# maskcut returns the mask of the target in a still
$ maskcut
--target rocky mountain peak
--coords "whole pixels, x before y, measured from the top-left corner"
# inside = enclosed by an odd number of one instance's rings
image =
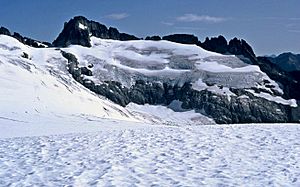
[[[80,45],[84,46],[89,47],[91,46],[90,41],[90,37],[93,36],[104,39],[111,39],[124,41],[131,40],[136,40],[140,39],[136,37],[135,36],[124,33],[120,33],[117,29],[112,27],[108,28],[104,25],[94,21],[88,19],[82,16],[76,16],[64,24],[64,27],[62,31],[56,39],[54,40],[53,45],[57,47],[64,47],[68,46],[72,44],[76,45]]]
[[[250,59],[250,60],[257,57],[256,56],[253,50],[249,44],[244,40],[242,39],[240,40],[236,38],[230,40],[228,46],[228,52],[232,54],[238,55],[242,55]]]
[[[224,54],[228,52],[228,43],[226,39],[221,35],[217,37],[213,37],[209,39],[208,36],[202,44],[200,44],[201,46],[202,47],[207,50],[216,52]]]
[[[227,54],[242,55],[247,58],[249,58],[252,62],[256,57],[256,56],[252,48],[251,47],[245,40],[236,38],[231,39],[229,42],[221,35],[217,37],[207,38],[206,38],[204,42],[200,44],[201,47],[207,50],[212,51],[223,54]]]

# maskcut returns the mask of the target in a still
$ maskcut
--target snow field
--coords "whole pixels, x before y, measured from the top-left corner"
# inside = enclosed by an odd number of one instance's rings
[[[24,186],[29,185],[44,186],[300,186],[300,145],[298,139],[300,132],[300,125],[253,125],[246,125],[186,127],[146,126],[139,128],[134,127],[118,130],[103,129],[99,132],[35,137],[25,137],[0,139],[0,186]]]

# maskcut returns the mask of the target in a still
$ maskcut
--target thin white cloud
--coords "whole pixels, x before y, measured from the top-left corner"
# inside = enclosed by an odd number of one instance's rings
[[[129,14],[125,13],[114,13],[112,14],[107,15],[104,17],[114,20],[121,20],[126,18],[129,17]]]
[[[300,21],[300,17],[293,17],[289,18],[289,20],[294,21]]]
[[[268,20],[283,21],[300,21],[300,17],[261,17],[259,18],[250,18],[249,20]]]
[[[220,17],[216,17],[205,15],[189,14],[185,14],[181,16],[176,18],[177,21],[184,22],[201,22],[216,23],[226,21],[226,18]]]
[[[162,21],[161,24],[169,26],[173,26],[175,24],[171,22],[166,22]]]
[[[300,30],[292,29],[287,31],[289,32],[296,33],[300,33]]]
[[[293,28],[298,25],[295,24],[293,23],[289,23],[285,25],[287,28]]]

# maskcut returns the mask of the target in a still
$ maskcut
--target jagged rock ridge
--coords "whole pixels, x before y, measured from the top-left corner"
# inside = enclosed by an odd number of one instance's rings
[[[136,37],[135,36],[124,33],[120,33],[117,29],[112,27],[108,28],[104,25],[94,21],[91,21],[82,16],[76,16],[68,22],[65,23],[62,31],[59,35],[53,42],[53,46],[60,47],[64,47],[68,46],[72,44],[76,45],[80,45],[84,46],[89,47],[91,46],[90,41],[90,37],[93,36],[104,39],[111,39],[124,41],[131,40],[136,40],[140,39]]]
[[[22,43],[29,46],[37,48],[41,48],[50,47],[51,45],[50,43],[46,42],[41,42],[37,40],[32,39],[27,37],[24,37],[20,34],[16,32],[15,32],[12,34],[8,29],[4,27],[0,27],[0,34],[10,36],[15,38],[21,42]]]

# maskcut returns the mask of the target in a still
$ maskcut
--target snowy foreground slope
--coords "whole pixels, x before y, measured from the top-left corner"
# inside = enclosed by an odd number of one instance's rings
[[[104,129],[99,132],[35,137],[25,137],[0,139],[0,186],[24,186],[29,185],[44,186],[296,186],[300,186],[300,146],[299,142],[300,130],[300,125],[283,125],[239,125],[184,127],[148,126],[139,125],[128,127],[124,129]]]

